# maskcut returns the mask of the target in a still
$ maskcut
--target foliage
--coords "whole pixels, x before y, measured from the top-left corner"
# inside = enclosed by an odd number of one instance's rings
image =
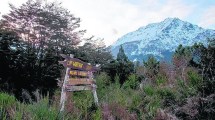
[[[88,39],[87,39],[84,44],[83,46],[79,46],[76,53],[75,52],[75,57],[80,59],[84,61],[92,64],[93,65],[100,64],[102,68],[108,63],[112,60],[113,60],[113,56],[111,55],[110,51],[106,46],[103,40],[101,39],[93,39],[93,37],[92,37]]]
[[[200,87],[202,83],[202,78],[201,77],[197,72],[193,71],[188,71],[187,75],[188,73],[188,79],[190,83],[189,82],[190,87],[195,87],[196,89]]]
[[[202,92],[203,96],[208,95],[215,93],[215,88],[213,87],[215,84],[215,70],[214,72],[215,66],[215,47],[211,45],[209,45],[208,48],[202,47],[204,46],[199,46],[201,51],[200,52],[201,58],[201,62],[200,60],[199,66],[201,69],[201,70],[203,77],[203,82],[202,89],[203,87]],[[211,42],[212,45],[215,41],[214,39],[213,42]]]
[[[137,89],[139,84],[139,82],[136,75],[134,74],[130,74],[132,75],[129,75],[128,79],[126,81],[123,85],[124,88],[126,89],[130,88],[133,89]]]
[[[161,86],[159,85],[164,85],[166,82],[167,81],[165,76],[163,76],[160,74],[158,74],[156,80],[156,85]]]
[[[12,112],[14,109],[17,104],[18,106],[18,104],[14,96],[9,95],[5,93],[0,93],[0,119],[5,119],[5,120],[9,118],[9,114],[12,114]],[[17,117],[17,116],[18,115],[14,116]]]
[[[199,114],[198,117],[202,119],[209,119],[213,118],[214,114],[215,114],[214,109],[215,111],[214,104],[214,99],[215,87],[214,89],[215,81],[215,70],[214,72],[215,66],[215,49],[214,45],[215,41],[213,38],[212,40],[210,40],[208,47],[206,47],[200,44],[201,45],[197,45],[193,46],[196,54],[195,54],[199,59],[198,61],[194,61],[194,63],[193,65],[199,69],[201,74],[202,80],[197,80],[193,81],[194,84],[197,83],[198,89],[200,93],[201,100],[199,102],[200,106],[199,104],[198,110]],[[200,85],[199,86],[199,81],[200,81]]]
[[[30,113],[29,113],[31,116],[31,118],[36,119],[57,119],[58,117],[58,110],[56,108],[50,107],[49,106],[49,101],[48,97],[46,97],[42,99],[36,103],[31,104],[33,105],[28,105],[27,109],[28,109]]]
[[[43,93],[45,93],[50,92],[50,96],[57,87],[57,83],[56,79],[60,78],[60,71],[62,68],[58,63],[59,58],[50,51],[54,51],[53,50],[47,49],[47,50],[43,55],[45,56],[42,58],[38,59],[35,54],[33,49],[27,49],[29,45],[25,42],[21,41],[19,37],[18,37],[12,32],[10,32],[4,31],[0,33],[0,56],[1,62],[0,64],[1,68],[0,70],[1,90],[9,92],[14,93],[17,98],[21,100],[22,100],[22,90],[24,89],[30,92],[30,94],[37,89],[38,89]]]
[[[111,77],[112,81],[114,81],[115,76],[118,75],[120,80],[120,84],[123,84],[128,78],[130,74],[134,72],[134,64],[130,61],[128,59],[124,52],[124,50],[122,46],[121,47],[119,50],[119,53],[117,55],[117,59],[115,60],[110,61],[110,63],[105,65],[104,67],[104,71],[106,71]]]
[[[160,96],[163,101],[163,106],[167,107],[175,104],[176,100],[176,94],[173,92],[175,91],[173,91],[169,88],[161,88],[157,90],[157,94]]]
[[[57,54],[58,54],[59,50],[64,52],[68,51],[68,48],[72,48],[70,46],[76,45],[80,42],[80,38],[82,34],[83,36],[84,31],[77,31],[77,29],[80,25],[80,18],[77,18],[73,15],[66,9],[62,7],[60,3],[52,2],[47,2],[36,0],[28,0],[27,2],[23,4],[18,8],[17,9],[14,5],[10,4],[10,8],[11,10],[9,14],[5,15],[3,15],[3,18],[0,23],[2,29],[13,31],[17,33],[19,37],[20,37],[24,40],[29,42],[27,43],[32,45],[28,47],[33,48],[37,54],[37,56],[41,53],[43,53],[45,48],[51,46],[55,49]]]
[[[2,62],[0,64],[1,68],[0,74],[1,86],[1,90],[14,93],[17,98],[22,100],[22,90],[24,89],[30,92],[30,94],[37,89],[39,89],[43,95],[49,92],[50,96],[57,87],[57,79],[60,79],[62,66],[59,65],[58,62],[60,60],[59,53],[65,53],[73,51],[73,46],[78,44],[80,42],[80,38],[84,31],[79,31],[75,30],[80,26],[80,19],[73,16],[68,10],[63,8],[59,3],[53,3],[45,2],[37,0],[29,0],[18,8],[14,7],[11,3],[10,6],[11,10],[9,14],[3,15],[3,17],[0,21],[1,30],[0,37],[0,57]]]
[[[116,59],[118,64],[117,65],[117,74],[118,74],[120,78],[120,82],[121,84],[124,83],[127,78],[128,78],[129,74],[133,72],[134,71],[134,67],[133,63],[129,61],[126,55],[125,55],[123,47],[121,46],[117,55],[117,59]]]
[[[151,98],[149,102],[146,106],[146,109],[148,113],[147,112],[147,117],[145,118],[152,119],[154,117],[157,110],[157,109],[161,107],[160,104],[160,99],[155,96]]]
[[[153,96],[155,93],[155,89],[150,85],[148,85],[144,87],[144,90],[145,94],[149,96]]]
[[[15,104],[16,106],[16,100],[14,96],[11,96],[5,93],[0,93],[0,104],[1,108],[9,108],[14,106]]]
[[[151,56],[149,56],[147,61],[143,61],[144,66],[145,70],[145,77],[153,81],[154,82],[155,82],[154,79],[155,79],[154,76],[157,75],[159,68],[159,61],[157,61],[155,57]]]

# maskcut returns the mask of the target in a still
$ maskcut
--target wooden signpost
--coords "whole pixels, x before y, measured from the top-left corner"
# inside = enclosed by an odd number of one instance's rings
[[[63,61],[59,61],[59,63],[63,64],[64,67],[66,67],[66,73],[64,79],[61,93],[60,106],[60,111],[62,112],[64,109],[64,107],[66,99],[66,92],[80,91],[85,90],[92,90],[94,98],[95,104],[98,105],[98,99],[96,91],[97,85],[96,87],[96,83],[93,79],[93,72],[95,72],[99,70],[99,67],[93,66],[80,60],[76,58],[73,58],[73,55],[68,56],[63,54],[60,55],[64,58],[66,59]]]

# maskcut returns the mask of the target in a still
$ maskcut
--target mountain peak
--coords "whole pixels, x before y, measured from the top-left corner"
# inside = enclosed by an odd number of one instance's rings
[[[183,21],[178,18],[167,18],[162,21],[158,23],[151,23],[146,26],[141,27],[137,30],[139,30],[152,27],[159,25],[158,24],[162,25],[166,24],[166,26],[171,23],[174,22],[185,22]]]
[[[179,18],[175,17],[172,18],[170,17],[167,18],[163,20],[166,21],[170,21],[177,20],[181,21]]]
[[[144,59],[144,57],[150,54],[151,54],[158,57],[157,58],[161,59],[165,58],[164,51],[166,55],[166,53],[170,53],[174,51],[180,43],[181,44],[185,46],[190,46],[197,42],[201,42],[205,44],[207,43],[207,39],[213,36],[215,36],[215,32],[214,30],[204,29],[188,22],[183,21],[178,18],[166,18],[166,19],[158,23],[153,23],[146,25],[148,26],[141,27],[135,31],[129,33],[123,36],[116,41],[112,46],[112,52],[114,56],[117,54],[119,46],[123,45],[126,55],[132,60],[136,59],[140,60]]]

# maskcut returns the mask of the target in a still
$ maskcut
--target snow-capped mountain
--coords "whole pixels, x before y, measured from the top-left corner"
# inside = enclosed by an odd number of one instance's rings
[[[163,21],[159,23],[153,23],[148,25],[144,27],[141,27],[135,31],[129,33],[123,36],[116,41],[111,47],[111,51],[114,56],[116,56],[118,52],[120,45],[122,45],[126,54],[130,60],[134,61],[136,60],[141,61],[147,58],[149,54],[150,55],[154,55],[157,59],[162,60],[170,60],[171,57],[176,48],[181,44],[184,46],[191,46],[195,43],[199,43],[200,42],[204,44],[207,44],[207,40],[211,38],[215,38],[215,30],[208,29],[204,29],[188,22],[183,21],[177,18],[168,18]]]

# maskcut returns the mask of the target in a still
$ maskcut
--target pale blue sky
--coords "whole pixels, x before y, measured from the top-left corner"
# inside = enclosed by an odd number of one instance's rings
[[[76,17],[80,17],[82,21],[81,24],[81,28],[87,30],[87,36],[94,35],[97,37],[104,38],[106,44],[109,45],[118,39],[118,38],[127,33],[135,30],[142,26],[144,26],[150,23],[159,22],[163,20],[168,17],[176,17],[189,22],[205,28],[215,29],[215,0],[46,0],[49,1],[61,1],[64,7],[68,8]],[[27,0],[0,0],[0,12],[4,14],[8,12],[9,10],[8,6],[8,2],[13,3],[18,6]]]

